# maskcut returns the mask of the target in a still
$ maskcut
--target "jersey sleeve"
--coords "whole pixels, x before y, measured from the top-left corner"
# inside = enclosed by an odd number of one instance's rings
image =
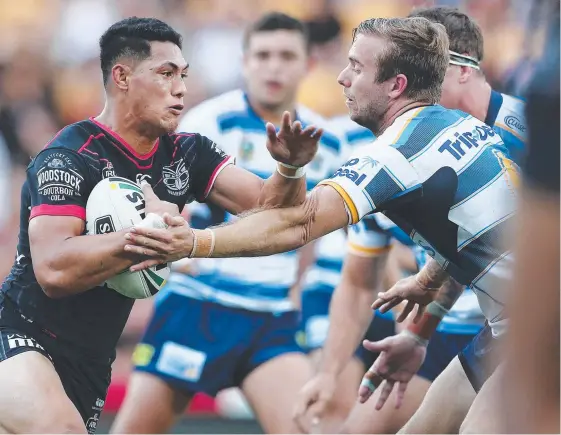
[[[349,227],[347,243],[347,251],[355,255],[366,257],[374,257],[388,252],[391,246],[391,235],[379,226],[374,215],[365,218],[358,223]]]
[[[204,136],[197,135],[194,164],[192,165],[193,171],[191,175],[192,183],[192,188],[195,198],[200,202],[204,202],[212,189],[217,178],[221,171],[227,166],[235,163],[234,158],[228,155],[222,150],[211,140]]]
[[[27,168],[27,178],[31,200],[30,219],[41,215],[60,216],[73,216],[86,221],[86,206],[88,197],[91,190],[91,183],[87,166],[80,155],[71,150],[63,148],[48,148],[39,154]]]
[[[415,170],[401,153],[394,148],[386,145],[375,145],[363,148],[360,154],[355,155],[339,168],[330,179],[323,180],[319,185],[328,185],[334,188],[344,200],[349,217],[349,224],[355,224],[366,215],[376,210],[377,206],[399,193],[419,183],[418,175]]]

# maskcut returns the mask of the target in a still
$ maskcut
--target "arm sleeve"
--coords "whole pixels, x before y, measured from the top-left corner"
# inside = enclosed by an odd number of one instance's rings
[[[27,179],[30,191],[31,200],[30,219],[40,215],[61,216],[73,216],[85,220],[87,199],[91,190],[91,183],[88,177],[88,169],[81,156],[73,151],[63,148],[48,148],[40,153],[32,162],[27,169]]]
[[[234,164],[235,160],[223,151],[211,140],[204,136],[197,135],[195,149],[196,154],[192,168],[191,178],[192,180],[192,190],[198,202],[204,202],[212,189],[219,174],[224,168],[230,164]]]
[[[366,215],[376,210],[377,206],[399,193],[419,183],[418,174],[403,155],[393,147],[385,145],[375,146],[363,148],[360,154],[354,155],[344,165],[338,169],[330,179],[324,180],[319,184],[329,185],[337,191],[344,201],[349,215],[349,223],[355,224]]]
[[[355,255],[366,257],[375,257],[388,251],[391,246],[391,234],[380,228],[376,220],[376,216],[372,215],[366,217],[358,223],[349,227],[347,246],[347,251]]]

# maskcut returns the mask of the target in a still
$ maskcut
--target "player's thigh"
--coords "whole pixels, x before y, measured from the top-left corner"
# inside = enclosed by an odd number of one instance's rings
[[[312,368],[309,358],[303,353],[291,352],[279,355],[265,362],[257,367],[246,376],[241,386],[244,393],[256,415],[256,416],[266,433],[297,433],[298,431],[292,420],[292,416],[296,395],[312,375]]]
[[[374,409],[381,390],[376,391],[372,397],[364,404],[356,403],[353,409],[342,427],[341,432],[350,434],[355,433],[362,433],[366,434],[375,433],[395,433],[408,421],[418,408],[431,384],[430,381],[415,375],[409,383],[402,406],[398,409],[395,408],[396,393],[397,389],[395,387],[384,407],[378,411]]]
[[[483,385],[469,410],[469,411],[460,428],[460,433],[471,434],[484,434],[506,433],[506,426],[503,413],[504,411],[501,407],[501,392],[503,376],[503,370],[500,366]]]
[[[131,374],[128,385],[125,399],[116,417],[111,429],[111,433],[164,433],[169,431],[179,415],[183,413],[191,398],[189,394],[179,391],[163,380],[151,373],[136,371]]]
[[[27,351],[13,356],[0,362],[0,428],[8,433],[86,433],[85,425],[78,411],[66,394],[60,379],[52,363],[47,357],[36,351]]]
[[[410,419],[398,433],[457,433],[475,398],[476,393],[466,375],[457,356],[436,379],[430,386],[420,406]]]

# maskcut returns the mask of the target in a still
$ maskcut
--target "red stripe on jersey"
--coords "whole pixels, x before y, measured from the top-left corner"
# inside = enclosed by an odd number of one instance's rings
[[[212,174],[207,185],[206,190],[205,188],[203,199],[206,199],[212,188],[215,182],[217,177],[223,168],[227,166],[229,164],[233,163],[233,159],[231,156],[227,156],[215,169]]]
[[[95,135],[90,135],[86,142],[79,148],[78,153],[80,153],[86,149],[94,139],[100,139],[100,138],[105,136],[105,134],[103,133],[99,133],[98,135],[94,136]]]
[[[34,207],[31,209],[30,220],[38,216],[48,215],[51,216],[71,216],[79,218],[85,221],[86,219],[86,208],[76,205],[55,205],[43,204]]]
[[[115,132],[111,129],[98,121],[94,117],[89,117],[90,121],[97,125],[100,128],[106,131],[112,136],[132,154],[140,160],[144,160],[148,159],[154,155],[157,150],[159,146],[159,139],[156,140],[153,147],[151,151],[146,154],[140,154],[122,138],[119,134]]]

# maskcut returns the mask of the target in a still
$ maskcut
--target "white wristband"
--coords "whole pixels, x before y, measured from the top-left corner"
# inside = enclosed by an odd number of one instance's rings
[[[426,347],[428,346],[429,340],[425,339],[414,333],[406,329],[400,332],[400,334],[405,335],[411,338],[416,341],[419,345]]]
[[[279,162],[277,162],[277,167],[276,169],[279,174],[284,177],[290,179],[297,179],[302,178],[305,174],[304,168],[302,167],[297,167],[289,165]],[[295,172],[292,174],[285,173],[285,170],[282,168],[287,168],[293,171]]]

